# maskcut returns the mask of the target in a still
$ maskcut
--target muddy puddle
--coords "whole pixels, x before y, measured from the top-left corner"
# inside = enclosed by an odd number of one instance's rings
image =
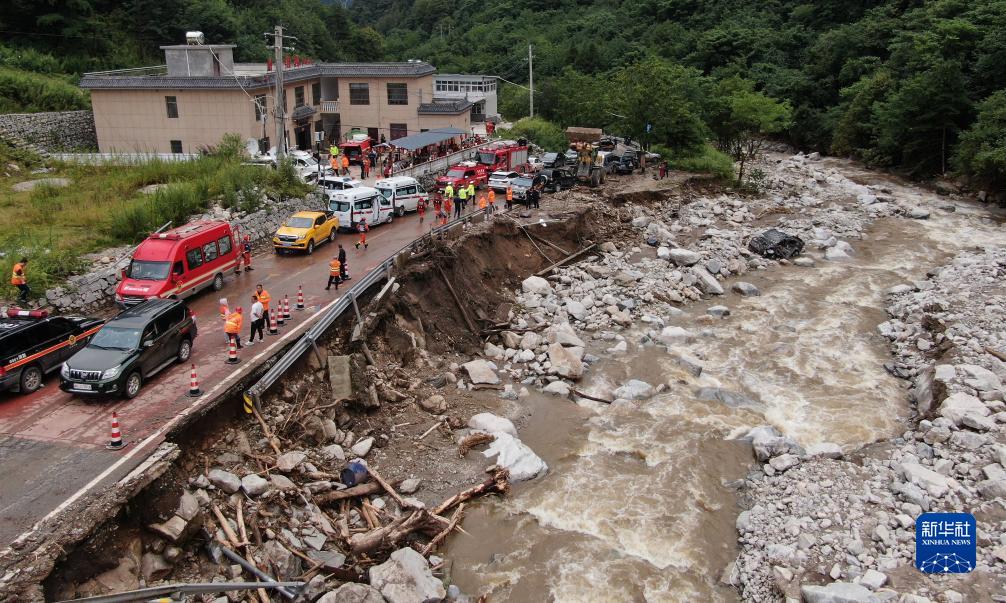
[[[625,409],[587,402],[580,406],[557,398],[534,396],[522,401],[531,415],[520,435],[551,467],[547,477],[515,487],[511,498],[482,503],[470,510],[465,534],[453,538],[447,555],[454,559],[453,578],[467,593],[491,592],[497,601],[737,601],[737,591],[719,583],[721,571],[736,555],[735,517],[740,508],[732,483],[753,468],[750,447],[731,438],[759,424],[772,424],[804,445],[834,441],[847,450],[901,433],[910,412],[905,383],[890,376],[881,366],[891,358],[887,344],[876,332],[876,325],[887,318],[882,309],[886,289],[919,278],[963,248],[1003,241],[1002,228],[982,207],[959,204],[956,213],[936,209],[949,201],[864,171],[855,175],[933,209],[931,220],[883,219],[875,222],[863,241],[852,241],[857,255],[847,263],[825,262],[814,249],[817,267],[783,266],[741,277],[761,289],[761,296],[746,298],[733,294],[687,306],[683,315],[664,318],[667,324],[683,326],[699,335],[686,349],[705,366],[699,378],[683,370],[663,348],[639,344],[646,325],[625,333],[630,351],[619,358],[603,353],[612,343],[593,339],[590,351],[604,358],[590,369],[579,388],[605,382],[614,388],[630,378],[669,385],[664,393]],[[707,306],[724,303],[732,312],[728,318],[709,321]],[[700,400],[695,393],[702,387],[731,393],[712,400]]]

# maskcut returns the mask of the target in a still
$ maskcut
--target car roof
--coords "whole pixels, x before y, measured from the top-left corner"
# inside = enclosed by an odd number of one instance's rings
[[[406,176],[395,176],[375,181],[375,187],[376,187],[382,184],[388,184],[394,186],[402,184],[411,184],[419,182],[415,178]]]
[[[337,200],[354,200],[380,194],[375,188],[363,186],[339,191],[331,193],[331,198]]]
[[[323,211],[303,210],[305,211],[299,211],[290,216],[291,218],[296,217],[317,217],[320,215],[325,215],[325,212]]]
[[[16,334],[22,333],[34,326],[48,322],[48,319],[53,317],[42,318],[26,317],[12,317],[2,316],[0,319],[0,339],[5,339]]]
[[[185,304],[178,300],[154,298],[140,303],[122,312],[110,320],[107,324],[115,326],[145,326],[150,320],[150,319],[159,315],[168,309]]]

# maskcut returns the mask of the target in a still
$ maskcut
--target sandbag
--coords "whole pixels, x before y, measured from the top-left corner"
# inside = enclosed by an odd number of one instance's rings
[[[804,246],[804,241],[798,237],[786,233],[776,229],[770,229],[752,238],[748,245],[750,251],[771,259],[789,259],[802,253]]]

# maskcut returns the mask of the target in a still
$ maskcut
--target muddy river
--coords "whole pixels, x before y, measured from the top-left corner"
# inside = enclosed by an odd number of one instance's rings
[[[736,555],[737,481],[754,467],[749,445],[732,439],[754,426],[770,423],[805,445],[835,441],[847,450],[901,433],[910,412],[905,382],[892,377],[881,366],[891,358],[886,341],[877,334],[875,326],[887,318],[882,309],[886,289],[919,278],[962,248],[1002,240],[1001,229],[981,207],[957,203],[957,212],[938,211],[948,200],[844,163],[828,162],[858,183],[890,186],[895,196],[934,210],[929,220],[881,219],[873,224],[864,241],[851,241],[857,251],[852,262],[817,261],[817,267],[781,266],[741,277],[761,289],[760,297],[741,298],[735,294],[686,306],[684,315],[664,319],[699,334],[689,352],[703,361],[704,370],[698,379],[682,369],[662,348],[638,345],[643,329],[625,332],[630,352],[618,357],[605,356],[609,342],[592,340],[593,353],[603,358],[585,374],[583,386],[605,381],[615,387],[630,378],[669,385],[667,391],[631,408],[614,408],[591,402],[580,404],[535,394],[519,402],[530,413],[520,437],[551,466],[547,477],[515,486],[511,497],[484,502],[469,509],[465,534],[452,538],[446,555],[453,559],[452,579],[467,593],[491,592],[493,601],[737,601],[737,591],[718,582],[723,569]],[[728,403],[696,399],[700,387],[720,388],[744,396]],[[733,315],[713,323],[704,318],[707,305],[728,304]]]

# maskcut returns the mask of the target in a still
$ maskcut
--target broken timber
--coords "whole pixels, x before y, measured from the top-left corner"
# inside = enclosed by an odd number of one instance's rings
[[[587,247],[576,252],[540,271],[535,275],[540,277],[547,274],[556,268],[582,256],[591,251],[596,247],[596,244],[592,244]]]
[[[479,331],[475,326],[468,314],[461,300],[457,294],[445,272],[438,266],[438,270],[441,276],[448,288],[468,327],[472,334],[479,337]]]

